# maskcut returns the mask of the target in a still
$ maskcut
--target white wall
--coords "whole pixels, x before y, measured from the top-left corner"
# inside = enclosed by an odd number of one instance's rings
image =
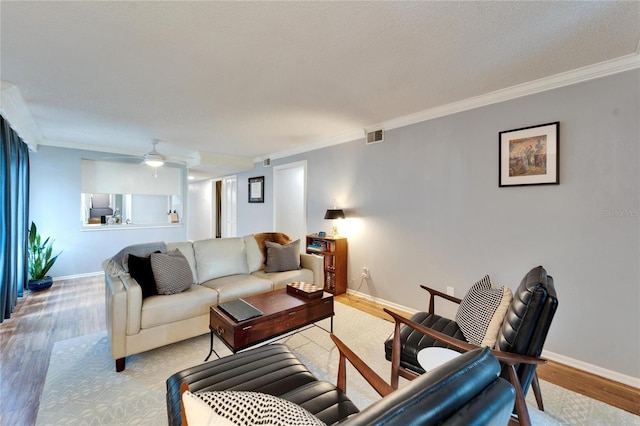
[[[419,284],[427,284],[443,291],[451,285],[461,297],[476,280],[489,273],[498,283],[515,289],[528,269],[542,264],[554,278],[560,304],[544,348],[549,352],[640,379],[640,130],[640,71],[635,70],[388,131],[383,143],[367,146],[360,140],[271,162],[275,165],[307,159],[309,232],[330,229],[331,224],[323,220],[324,211],[335,202],[350,216],[340,230],[349,237],[349,288],[356,289],[362,265],[370,268],[371,279],[360,289],[363,293],[415,309],[426,309],[427,299]],[[498,132],[556,121],[560,121],[560,185],[498,188]],[[246,203],[244,194],[238,203],[240,234],[268,229],[271,222],[269,200],[259,207]],[[259,169],[239,175],[239,188],[245,186],[249,176],[264,174],[267,187],[272,178],[270,168]]]

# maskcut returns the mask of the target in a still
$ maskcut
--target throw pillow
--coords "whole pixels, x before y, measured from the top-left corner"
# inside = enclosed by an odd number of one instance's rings
[[[190,288],[193,282],[193,276],[188,261],[178,249],[164,253],[155,253],[150,255],[152,269],[158,294],[165,295],[176,294],[184,291]]]
[[[497,339],[498,333],[513,297],[510,288],[506,287],[496,288],[491,281],[490,277],[487,275],[472,286],[461,302],[456,315],[456,322],[468,342],[480,346],[486,346],[493,348]]]
[[[238,426],[226,418],[219,415],[202,399],[189,391],[187,391],[182,394],[182,409],[183,409],[187,420],[187,424],[201,426]]]
[[[267,252],[266,243],[267,241],[274,242],[282,245],[287,244],[291,242],[291,238],[287,235],[283,233],[275,232],[266,232],[264,233],[253,234],[257,244],[262,254],[262,264],[260,269],[264,269],[266,266]]]
[[[285,245],[281,245],[277,243],[267,241],[265,243],[267,250],[267,258],[265,272],[280,272],[294,270],[300,268],[300,240],[295,241]]]
[[[302,407],[287,400],[263,393],[244,391],[204,391],[190,394],[205,402],[215,414],[229,420],[231,424],[244,425],[299,426],[326,426],[323,422],[308,411]],[[189,412],[185,407],[185,412],[188,424],[204,424],[199,422],[190,423]],[[183,395],[183,402],[186,399],[184,395],[191,392],[186,391]]]
[[[149,257],[140,257],[129,253],[128,260],[129,274],[140,286],[142,290],[142,295],[143,299],[153,295],[157,295],[156,283],[154,277],[151,264],[151,261]]]

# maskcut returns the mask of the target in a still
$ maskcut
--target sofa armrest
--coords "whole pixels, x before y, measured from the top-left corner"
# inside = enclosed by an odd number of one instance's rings
[[[134,335],[139,333],[141,329],[142,303],[143,300],[142,295],[142,289],[136,280],[127,275],[122,277],[122,281],[126,291],[127,297],[126,320],[127,324],[126,329],[126,335]]]
[[[111,354],[113,359],[123,358],[126,354],[126,346],[127,310],[127,293],[120,276],[113,276],[105,273],[105,303],[106,323],[111,349]]]
[[[313,272],[314,280],[313,284],[319,287],[324,287],[324,257],[312,254],[300,253],[300,263],[303,268],[312,270]]]

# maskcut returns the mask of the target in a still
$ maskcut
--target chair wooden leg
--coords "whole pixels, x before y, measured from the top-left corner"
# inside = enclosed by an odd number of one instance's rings
[[[542,397],[540,389],[539,381],[538,379],[537,372],[538,371],[534,372],[533,378],[531,384],[532,388],[538,407],[540,411],[544,411],[544,409]]]
[[[509,377],[510,381],[514,388],[516,393],[515,405],[515,409],[518,416],[518,421],[520,425],[525,426],[531,426],[531,422],[523,392],[520,382],[515,371],[515,367],[511,364],[508,368]]]

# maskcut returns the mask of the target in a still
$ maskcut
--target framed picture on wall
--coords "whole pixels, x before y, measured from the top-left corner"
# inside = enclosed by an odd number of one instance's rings
[[[264,203],[264,175],[259,177],[248,178],[248,203]]]
[[[559,122],[555,122],[518,129],[499,132],[499,187],[548,184],[559,184]]]

